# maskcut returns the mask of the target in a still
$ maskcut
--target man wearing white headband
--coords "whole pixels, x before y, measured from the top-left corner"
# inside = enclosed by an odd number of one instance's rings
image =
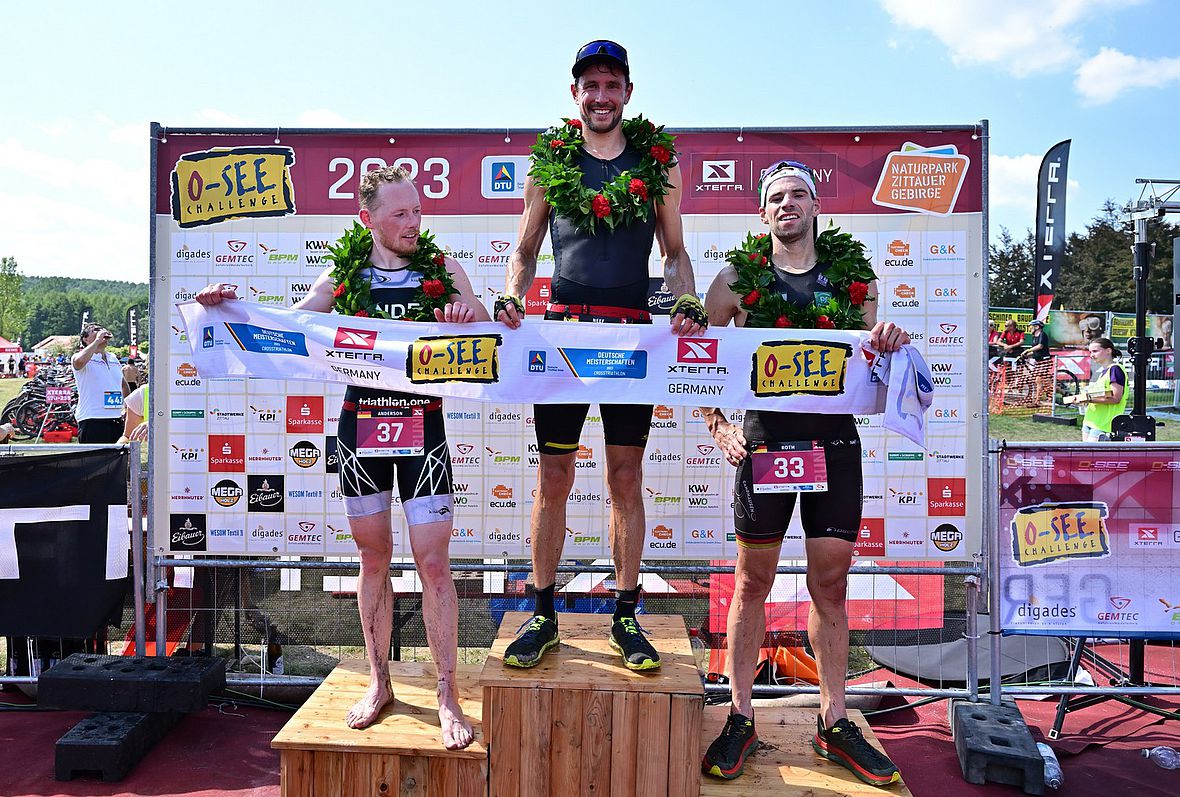
[[[808,628],[820,679],[820,712],[812,745],[818,754],[846,767],[864,781],[880,787],[900,779],[892,761],[867,742],[845,711],[845,684],[848,656],[847,577],[860,525],[863,496],[860,441],[852,415],[747,411],[742,426],[731,423],[720,408],[701,408],[706,425],[729,462],[738,467],[734,492],[735,531],[739,547],[727,628],[732,707],[726,725],[704,756],[703,771],[728,780],[741,775],[746,757],[758,747],[751,695],[756,658],[765,636],[764,604],[774,580],[782,542],[798,497],[807,555],[807,585],[811,601]],[[771,231],[735,249],[707,292],[706,305],[709,324],[787,328],[871,329],[869,344],[878,353],[894,352],[911,338],[895,324],[876,321],[877,283],[861,243],[832,229],[817,237],[814,226],[821,207],[813,171],[801,162],[781,161],[766,170],[760,185],[760,218]],[[771,452],[805,450],[812,461],[824,461],[827,475],[824,491],[802,492],[803,487],[777,482],[752,465],[755,458],[787,461]],[[842,268],[834,269],[831,261],[839,251]]]

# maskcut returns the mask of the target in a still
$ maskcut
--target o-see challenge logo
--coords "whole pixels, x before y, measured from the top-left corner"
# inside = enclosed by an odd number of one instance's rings
[[[296,160],[292,147],[262,147],[219,148],[184,154],[178,159],[171,175],[171,208],[173,218],[181,228],[203,226],[235,218],[285,216],[296,212],[290,168]]]
[[[757,397],[800,394],[821,395],[838,395],[843,393],[848,359],[852,352],[852,345],[838,342],[797,340],[793,341],[768,341],[759,345],[752,358],[751,388]]]
[[[432,336],[419,338],[412,343],[407,354],[406,373],[412,383],[419,384],[446,382],[460,382],[493,383],[498,381],[498,355],[502,337],[498,335],[459,335],[455,336]]]
[[[1011,521],[1012,554],[1018,566],[1033,566],[1064,559],[1087,558],[1101,558],[1110,555],[1109,535],[1105,520],[1110,512],[1105,502],[1047,502],[1019,508]]]

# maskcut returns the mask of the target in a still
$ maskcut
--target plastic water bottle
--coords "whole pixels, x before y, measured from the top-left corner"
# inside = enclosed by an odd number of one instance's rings
[[[1054,752],[1050,746],[1040,741],[1037,746],[1044,762],[1044,783],[1051,788],[1058,789],[1063,785],[1064,780],[1064,776],[1058,760]]]
[[[1141,750],[1141,755],[1157,764],[1161,768],[1173,770],[1180,769],[1180,752],[1170,747],[1164,746],[1158,746],[1153,748]]]

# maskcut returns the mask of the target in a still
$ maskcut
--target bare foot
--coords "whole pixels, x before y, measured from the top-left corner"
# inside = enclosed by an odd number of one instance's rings
[[[346,717],[346,723],[350,728],[359,729],[367,727],[374,722],[384,707],[394,699],[390,683],[386,682],[371,683],[364,697],[353,706]]]
[[[474,738],[471,726],[464,716],[455,698],[440,696],[438,713],[442,732],[442,739],[445,747],[450,750],[464,749],[471,744]]]

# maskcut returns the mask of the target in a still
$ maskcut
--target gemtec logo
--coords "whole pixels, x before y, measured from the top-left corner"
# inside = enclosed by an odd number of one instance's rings
[[[928,346],[956,347],[956,348],[965,346],[965,336],[959,332],[959,325],[952,323],[944,322],[939,324],[937,333],[929,335],[927,340]]]
[[[344,327],[338,327],[335,338],[334,347],[343,349],[370,350],[374,349],[375,343],[378,335],[376,331]]]
[[[508,252],[511,246],[511,242],[504,240],[490,240],[489,245],[494,254],[486,254],[480,255],[477,259],[477,263],[481,265],[506,265],[509,261],[510,255]]]
[[[324,396],[287,396],[286,407],[286,430],[288,434],[322,434],[324,429]]]
[[[698,444],[696,447],[697,451],[697,455],[690,455],[685,458],[685,465],[689,467],[702,468],[721,466],[721,458],[715,446],[708,444]]]
[[[1111,596],[1108,601],[1115,611],[1105,611],[1097,613],[1096,619],[1101,622],[1134,622],[1140,620],[1140,613],[1135,611],[1126,611],[1133,602],[1132,599],[1121,596]]]

